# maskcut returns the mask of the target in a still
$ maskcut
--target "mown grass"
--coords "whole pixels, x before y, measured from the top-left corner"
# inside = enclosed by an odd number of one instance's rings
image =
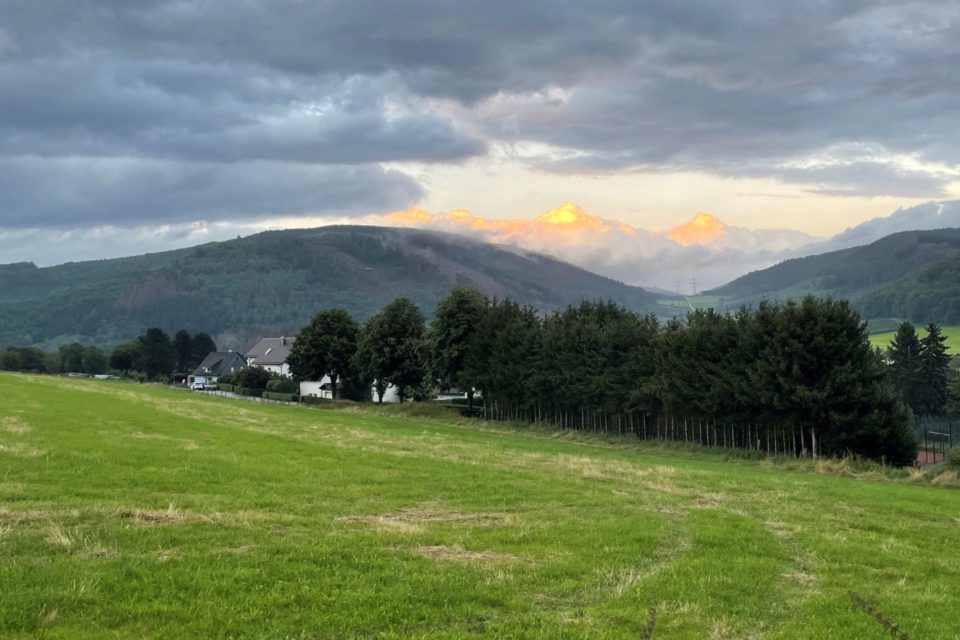
[[[644,633],[650,608],[656,609],[654,638],[884,638],[886,631],[849,596],[854,591],[915,638],[955,638],[960,631],[960,491],[877,476],[877,480],[782,469],[777,464],[640,444],[628,446],[498,427],[479,429],[435,417],[351,407],[325,410],[247,403],[137,385],[0,374],[0,637],[25,638],[638,638]]]
[[[941,326],[942,333],[947,339],[945,344],[948,349],[948,353],[952,355],[960,353],[960,326]],[[896,334],[896,330],[871,334],[869,338],[871,346],[885,349],[890,346]],[[921,337],[926,334],[923,326],[917,326],[918,333]]]

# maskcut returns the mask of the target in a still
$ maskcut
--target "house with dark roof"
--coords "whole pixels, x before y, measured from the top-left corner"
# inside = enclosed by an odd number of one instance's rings
[[[287,362],[294,339],[285,337],[277,338],[264,338],[258,341],[245,355],[247,366],[257,366],[282,376],[289,376],[289,366]]]
[[[211,352],[204,359],[188,376],[187,384],[191,385],[197,382],[205,384],[214,384],[222,377],[247,366],[246,360],[238,353],[233,351],[226,352]]]

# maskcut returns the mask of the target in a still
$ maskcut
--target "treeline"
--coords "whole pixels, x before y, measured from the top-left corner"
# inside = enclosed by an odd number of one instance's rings
[[[612,303],[586,303],[543,317],[532,308],[507,300],[487,300],[472,289],[456,288],[440,303],[429,327],[417,307],[405,299],[396,300],[360,326],[343,310],[322,311],[297,335],[289,363],[295,378],[317,380],[326,375],[361,389],[372,382],[379,396],[391,385],[402,399],[425,395],[432,387],[464,389],[471,398],[479,393],[479,409],[486,418],[534,422],[566,429],[592,430],[729,447],[755,449],[781,455],[804,456],[854,454],[899,465],[913,463],[917,453],[911,413],[894,386],[880,354],[870,347],[864,323],[845,301],[811,298],[780,305],[765,303],[729,315],[710,310],[692,312],[686,319],[660,323],[655,317],[638,315]]]
[[[206,333],[191,334],[184,330],[178,331],[173,338],[159,328],[151,328],[136,339],[116,346],[109,354],[94,346],[85,346],[76,342],[63,345],[56,351],[47,352],[35,347],[7,347],[0,355],[0,370],[39,373],[80,373],[92,375],[114,372],[150,380],[166,380],[178,373],[183,374],[195,368],[207,354],[217,349],[213,339]]]
[[[172,338],[160,328],[150,328],[135,340],[121,344],[114,348],[111,354],[109,363],[112,368],[126,374],[133,371],[143,374],[148,380],[159,380],[168,379],[176,374],[184,375],[198,366],[209,353],[216,350],[216,344],[208,334],[202,332],[192,335],[186,330],[179,330]]]
[[[947,413],[948,405],[952,401],[954,411],[960,409],[957,405],[957,386],[960,381],[950,368],[950,359],[945,344],[946,340],[939,326],[931,323],[925,328],[925,335],[921,338],[916,329],[910,322],[903,322],[899,326],[896,334],[886,353],[892,379],[915,416],[941,417]]]
[[[0,355],[0,370],[20,372],[41,373],[83,373],[92,375],[105,373],[108,369],[108,355],[96,346],[85,346],[79,343],[63,344],[57,351],[46,352],[36,347],[7,347]]]

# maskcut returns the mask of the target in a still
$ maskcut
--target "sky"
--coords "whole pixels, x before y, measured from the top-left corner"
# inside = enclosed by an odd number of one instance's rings
[[[439,217],[462,209],[478,219],[533,220],[568,203],[589,214],[643,231],[635,241],[656,243],[671,229],[706,211],[734,230],[786,229],[827,237],[866,220],[925,202],[960,198],[960,3],[839,0],[783,3],[760,0],[541,1],[201,0],[0,0],[0,262],[31,260],[39,264],[140,253],[277,228],[349,222],[377,223],[397,212],[420,211]],[[775,236],[735,235],[751,242]]]

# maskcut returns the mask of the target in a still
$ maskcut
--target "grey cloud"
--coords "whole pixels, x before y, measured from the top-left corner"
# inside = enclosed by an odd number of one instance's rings
[[[243,235],[254,233],[263,229],[242,224],[223,223],[207,226],[188,223],[160,226],[152,225],[132,227],[101,226],[68,230],[32,229],[0,230],[0,263],[21,262],[33,262],[40,266],[49,266],[71,261],[105,259],[193,246],[207,242],[227,240]]]
[[[774,3],[752,0],[550,2],[334,0],[322,3],[297,0],[103,0],[0,1],[0,152],[22,169],[25,156],[40,156],[69,167],[76,157],[98,158],[111,165],[163,166],[177,175],[240,175],[246,162],[285,163],[290,176],[348,174],[347,164],[370,177],[386,162],[452,163],[484,154],[492,143],[538,142],[559,149],[559,154],[532,160],[540,170],[573,173],[694,170],[725,176],[767,176],[842,195],[940,195],[947,184],[945,176],[858,157],[822,171],[794,171],[798,160],[847,145],[870,145],[889,155],[901,154],[960,167],[960,2],[835,0],[809,3]],[[71,215],[49,205],[49,194],[18,186],[21,214],[49,224],[93,224],[114,210],[117,195],[89,188]],[[173,181],[161,207],[130,192],[125,205],[163,220],[186,211],[218,208],[209,193]],[[281,180],[241,206],[245,216],[270,215],[271,204],[299,197],[281,192]],[[409,179],[385,173],[407,186],[379,191],[384,208],[401,208],[413,192]],[[57,168],[44,183],[56,195],[75,185]],[[291,189],[303,196],[303,182]]]
[[[915,197],[939,196],[945,194],[945,187],[953,178],[922,171],[907,170],[879,162],[854,162],[849,164],[831,165],[809,169],[791,169],[778,171],[778,175],[788,181],[811,185],[810,190],[819,193],[851,197],[856,196],[870,196],[880,193],[894,196]]]
[[[20,50],[19,47],[11,35],[0,25],[0,57],[6,55],[10,55]]]
[[[400,91],[387,80],[322,82],[301,88],[255,69],[170,62],[133,63],[96,53],[57,61],[42,60],[16,65],[0,65],[0,86],[12,88],[0,94],[0,154],[92,155],[109,156],[137,154],[219,162],[259,159],[314,163],[345,164],[411,160],[426,162],[455,161],[485,152],[485,144],[458,131],[451,119],[424,112],[402,112],[390,117],[383,97]]]
[[[411,204],[423,196],[420,186],[405,174],[376,167],[309,166],[270,162],[252,162],[225,164],[190,163],[122,158],[59,158],[23,157],[0,159],[0,228],[67,227],[107,225],[128,226],[160,221],[167,222],[202,220],[244,220],[267,216],[326,215],[349,216]]]

